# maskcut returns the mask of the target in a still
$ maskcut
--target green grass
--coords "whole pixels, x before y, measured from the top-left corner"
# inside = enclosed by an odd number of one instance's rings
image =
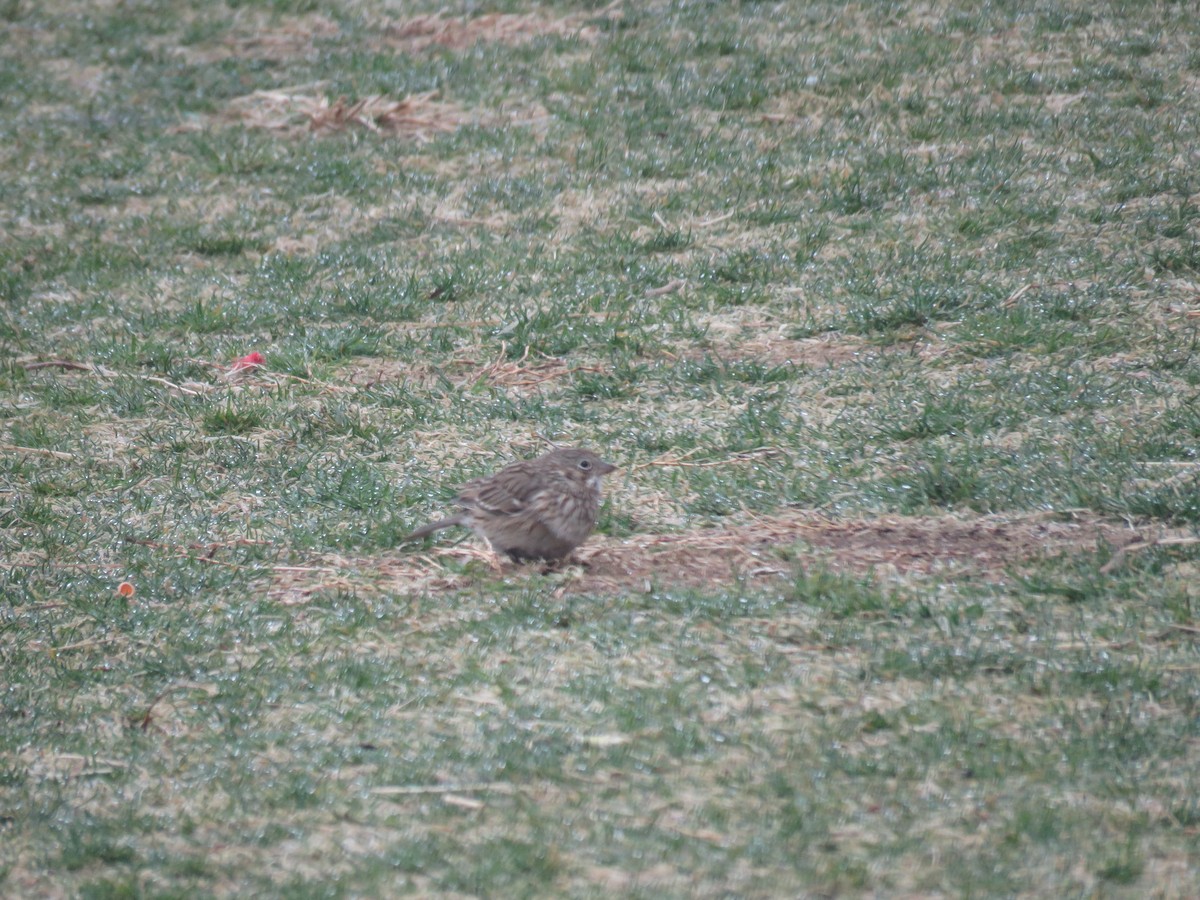
[[[0,848],[0,893],[31,897],[476,895],[481,896],[1186,896],[1197,859],[1200,503],[1200,197],[1197,20],[1186,3],[699,4],[499,3],[480,5],[281,2],[75,4],[0,2]],[[582,567],[493,569],[471,538],[409,548],[399,538],[446,507],[461,484],[549,441],[592,445],[619,465]],[[368,101],[358,122],[325,122],[337,100]],[[257,350],[265,368],[230,378],[230,365]],[[392,126],[379,110],[427,92]],[[410,18],[443,10],[436,41]]]

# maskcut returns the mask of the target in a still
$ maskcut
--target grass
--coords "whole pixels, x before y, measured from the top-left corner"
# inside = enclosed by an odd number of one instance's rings
[[[89,4],[0,2],[0,603],[0,891],[27,897],[498,895],[529,896],[1190,896],[1198,854],[1200,420],[1198,25],[1186,4],[721,4],[406,4],[287,2]],[[494,568],[473,539],[403,547],[398,538],[443,509],[461,484],[550,442],[592,445],[621,466],[578,566]],[[257,350],[266,366],[233,374],[234,361]]]

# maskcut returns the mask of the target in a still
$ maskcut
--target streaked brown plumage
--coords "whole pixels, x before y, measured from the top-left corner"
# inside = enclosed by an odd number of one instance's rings
[[[408,541],[420,539],[442,529],[457,525],[470,528],[486,540],[495,551],[516,560],[541,559],[551,561],[565,557],[586,540],[595,526],[601,499],[601,478],[617,468],[588,450],[579,448],[559,448],[534,459],[512,463],[493,475],[468,482],[457,497],[458,510],[455,514],[417,529],[401,540]]]

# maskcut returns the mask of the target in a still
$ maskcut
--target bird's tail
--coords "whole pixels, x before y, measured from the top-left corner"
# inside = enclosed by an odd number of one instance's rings
[[[460,517],[455,515],[431,523],[423,526],[417,529],[400,539],[401,543],[418,540],[426,537],[433,533],[449,527],[462,524]]]

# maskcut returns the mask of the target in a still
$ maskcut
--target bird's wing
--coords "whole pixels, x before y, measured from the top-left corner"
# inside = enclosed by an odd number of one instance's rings
[[[525,509],[530,500],[538,491],[539,481],[536,470],[521,462],[511,465],[495,475],[468,482],[460,493],[459,500],[460,504],[500,515],[513,515]]]

